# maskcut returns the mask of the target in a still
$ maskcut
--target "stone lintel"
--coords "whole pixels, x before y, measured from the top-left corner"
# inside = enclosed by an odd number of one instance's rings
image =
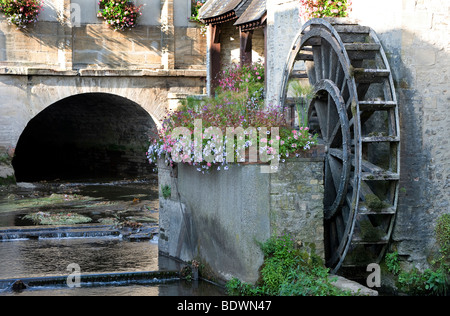
[[[184,69],[161,69],[153,70],[149,69],[135,70],[106,69],[96,70],[89,69],[75,70],[60,70],[36,68],[16,67],[12,68],[6,67],[0,67],[0,75],[47,76],[70,76],[93,77],[206,77],[206,70]]]

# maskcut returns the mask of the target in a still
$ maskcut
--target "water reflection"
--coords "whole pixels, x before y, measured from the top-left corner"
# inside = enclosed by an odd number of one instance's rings
[[[158,246],[154,241],[128,242],[118,237],[103,237],[101,238],[66,238],[0,241],[0,279],[15,279],[48,276],[66,276],[71,273],[66,267],[72,263],[79,264],[82,274],[168,270],[180,270],[180,265],[172,260],[158,255]],[[158,182],[130,182],[124,181],[120,183],[78,183],[33,185],[0,191],[0,228],[31,225],[22,219],[27,213],[39,211],[52,212],[64,210],[91,216],[93,224],[100,223],[100,219],[113,216],[121,220],[143,221],[141,223],[158,222]],[[0,289],[0,295],[59,295],[64,296],[83,295],[144,295],[157,296],[224,295],[223,289],[206,282],[171,281],[166,283],[151,284],[139,283],[109,284],[105,286],[93,286],[85,285],[80,288],[56,287],[43,287],[29,288],[19,294]],[[65,194],[89,197],[91,199],[62,201],[49,199],[54,194]]]
[[[67,266],[72,263],[79,264],[82,273],[91,273],[149,271],[159,270],[158,259],[158,249],[157,244],[146,242],[126,242],[116,238],[70,238],[66,239],[53,239],[23,240],[4,242],[0,242],[0,279],[34,277],[60,275],[68,275]]]

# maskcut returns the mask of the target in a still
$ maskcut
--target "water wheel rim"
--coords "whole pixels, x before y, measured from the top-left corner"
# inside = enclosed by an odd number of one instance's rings
[[[353,157],[344,156],[343,158],[347,163],[343,165],[348,167],[346,171],[350,172],[350,168],[348,163],[352,158],[353,175],[350,174],[342,180],[342,185],[339,190],[341,194],[330,206],[324,205],[324,216],[325,222],[329,222],[327,226],[334,226],[334,230],[330,229],[336,237],[332,237],[338,240],[336,244],[331,246],[332,242],[329,242],[331,250],[327,260],[327,266],[331,267],[335,273],[340,267],[350,246],[356,221],[357,210],[359,201],[360,169],[361,137],[360,123],[357,106],[358,101],[355,81],[351,72],[351,63],[339,34],[335,30],[330,23],[321,19],[312,19],[303,26],[302,33],[310,26],[314,26],[301,37],[297,53],[310,44],[311,41],[318,38],[330,46],[330,50],[336,54],[337,58],[337,62],[344,74],[342,80],[342,86],[348,86],[349,95],[343,107],[349,112],[353,113],[352,120],[346,126],[347,136],[352,127],[353,130],[353,142],[355,147]],[[315,85],[323,79],[318,80],[318,75],[325,75],[324,69],[316,71],[316,76],[313,80]],[[350,200],[346,197],[351,176],[353,186]],[[344,209],[347,213],[347,220],[339,221],[339,216],[343,218]],[[327,153],[325,164],[330,156]],[[343,88],[338,88],[339,94]],[[324,179],[330,176],[325,174]]]
[[[350,160],[351,156],[349,122],[346,114],[345,103],[340,93],[339,89],[334,82],[328,79],[322,79],[315,84],[313,90],[314,97],[311,100],[308,107],[308,117],[312,116],[313,111],[320,111],[320,105],[317,104],[321,94],[325,92],[328,97],[327,108],[327,114],[323,115],[328,122],[321,122],[321,133],[322,137],[321,141],[325,144],[325,167],[330,169],[331,178],[325,180],[331,184],[336,189],[336,195],[331,203],[325,203],[324,208],[324,216],[326,220],[332,218],[344,202],[350,175],[351,168],[351,164]],[[337,137],[339,128],[341,135],[341,145],[342,155],[338,158],[342,161],[342,165],[335,161],[336,155],[333,155],[331,148]],[[335,119],[333,130],[329,129],[329,124],[332,114],[331,103],[335,105],[336,114],[338,114],[337,120]]]
[[[335,199],[336,203],[324,204],[325,234],[338,231],[337,226],[341,224],[341,230],[336,234],[335,243],[326,254],[326,263],[334,274],[340,269],[348,253],[352,253],[359,244],[361,224],[361,218],[379,216],[367,211],[367,193],[377,187],[367,189],[370,182],[383,181],[393,184],[393,190],[385,196],[378,194],[393,204],[387,211],[382,211],[380,216],[384,216],[388,225],[387,233],[381,244],[386,244],[391,236],[396,215],[399,188],[398,183],[400,172],[400,157],[398,109],[392,77],[388,62],[382,47],[375,33],[372,29],[352,23],[338,23],[333,25],[324,19],[313,19],[305,23],[293,42],[291,51],[286,62],[280,93],[280,100],[283,107],[286,101],[289,81],[296,61],[304,61],[304,65],[313,64],[313,69],[311,73],[307,69],[309,82],[314,86],[327,77],[319,75],[328,73],[330,79],[334,71],[329,68],[316,68],[316,62],[321,67],[315,58],[319,55],[332,51],[337,53],[337,58],[345,74],[343,83],[348,91],[344,101],[348,116],[352,144],[351,153],[352,169],[347,181],[348,193],[344,199]],[[372,111],[378,114],[384,113],[388,108],[392,108],[388,124],[393,124],[394,136],[384,137],[362,137],[362,128],[366,136],[369,128],[367,124],[367,110],[370,106],[374,106]],[[369,178],[373,173],[367,171],[371,166],[367,156],[372,149],[367,149],[367,142],[386,142],[391,146],[387,155],[387,160],[396,160],[393,166],[389,165],[386,173],[377,174],[379,168],[376,165],[374,181]],[[383,102],[372,101],[366,94],[368,89],[361,88],[361,79],[366,80],[362,85],[366,84],[370,87],[380,83],[376,78],[372,81],[372,74],[380,74],[381,80],[388,75],[388,80],[382,82],[389,92],[384,92],[385,107],[379,105]],[[373,60],[381,59],[386,67],[375,65],[375,69],[367,64],[361,66],[358,62],[357,54],[365,55],[370,49],[378,56]],[[367,39],[355,40],[354,33],[366,33]],[[385,247],[378,254],[378,259],[370,262],[379,262],[384,252]],[[334,154],[345,160],[343,151]],[[389,156],[392,148],[397,151],[394,157]],[[316,86],[314,90],[315,95],[320,89]],[[307,78],[296,75],[292,78]],[[324,65],[325,59],[318,59]],[[310,102],[310,109],[316,106]],[[333,60],[333,56],[329,55],[329,61]],[[326,153],[325,164],[328,157],[329,152]],[[370,48],[362,47],[367,43]],[[388,179],[384,181],[383,174]],[[391,99],[386,95],[391,94]],[[340,87],[336,82],[335,86]],[[354,67],[363,67],[358,69]]]

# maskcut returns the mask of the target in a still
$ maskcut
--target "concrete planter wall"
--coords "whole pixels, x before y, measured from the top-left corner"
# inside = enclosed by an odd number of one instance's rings
[[[186,261],[196,258],[209,265],[216,274],[226,281],[234,276],[247,282],[254,283],[259,277],[258,270],[263,262],[263,255],[257,242],[263,242],[273,234],[290,233],[305,245],[314,246],[317,254],[324,257],[323,234],[323,147],[318,146],[298,158],[289,159],[279,165],[279,171],[275,173],[261,173],[261,164],[229,165],[229,170],[212,171],[208,174],[202,174],[193,167],[182,163],[174,170],[164,165],[163,161],[159,161],[160,219],[159,251],[165,254]],[[171,197],[164,198],[162,192],[162,186],[171,186]]]

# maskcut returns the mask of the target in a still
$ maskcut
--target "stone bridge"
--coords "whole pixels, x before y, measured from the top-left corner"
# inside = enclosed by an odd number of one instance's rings
[[[99,9],[97,1],[87,0],[47,0],[36,24],[26,29],[18,29],[0,16],[0,184],[6,181],[30,181],[108,176],[146,176],[151,170],[145,156],[150,130],[161,123],[164,116],[179,99],[189,94],[201,94],[205,92],[206,62],[206,38],[202,35],[200,25],[187,20],[191,13],[191,2],[184,0],[140,1],[144,6],[137,27],[123,32],[111,30],[97,15]]]
[[[45,178],[50,179],[59,175],[70,176],[144,175],[149,173],[151,167],[144,163],[146,147],[151,129],[160,124],[172,104],[176,103],[180,97],[190,94],[202,94],[204,84],[204,70],[137,70],[67,71],[29,70],[24,74],[4,73],[0,76],[0,149],[13,157],[12,163],[17,181],[33,181]]]

